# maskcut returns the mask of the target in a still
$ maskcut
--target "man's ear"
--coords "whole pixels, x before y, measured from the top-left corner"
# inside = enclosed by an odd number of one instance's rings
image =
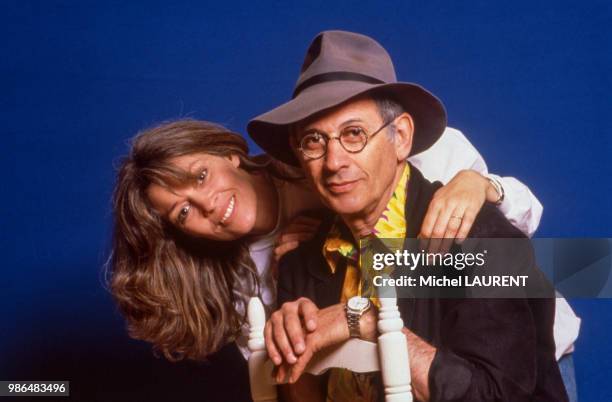
[[[414,130],[414,122],[410,114],[404,112],[396,118],[394,123],[395,129],[395,145],[397,161],[405,161],[410,153],[412,146]]]
[[[238,155],[238,154],[233,153],[227,156],[227,157],[235,168],[241,167],[240,166],[240,159]]]

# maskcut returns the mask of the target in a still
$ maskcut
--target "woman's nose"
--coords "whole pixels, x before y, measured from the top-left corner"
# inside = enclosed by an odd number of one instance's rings
[[[214,212],[217,204],[217,198],[216,194],[209,191],[203,190],[196,187],[193,190],[190,196],[191,200],[191,203],[200,209],[204,215],[208,216]]]

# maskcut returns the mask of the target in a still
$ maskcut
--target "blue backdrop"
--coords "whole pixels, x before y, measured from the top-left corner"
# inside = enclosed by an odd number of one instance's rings
[[[546,207],[538,236],[611,236],[612,165],[607,160],[612,150],[609,128],[612,57],[612,4],[608,1],[419,2],[395,1],[356,5],[352,2],[218,2],[26,1],[4,1],[0,15],[1,131],[3,141],[2,219],[3,279],[0,283],[0,379],[72,379],[73,394],[92,400],[133,400],[183,390],[185,395],[209,391],[204,400],[222,398],[209,386],[216,383],[195,364],[170,365],[152,357],[148,346],[129,339],[106,291],[101,287],[101,268],[107,258],[111,226],[110,199],[114,178],[113,163],[127,150],[126,141],[140,129],[170,118],[191,117],[217,121],[243,133],[248,119],[288,99],[306,48],[313,36],[323,29],[345,29],[371,35],[382,43],[393,57],[399,79],[420,83],[441,98],[447,107],[450,125],[461,129],[483,154],[493,172],[517,177],[528,184]],[[608,300],[574,300],[570,302],[584,321],[575,356],[580,398],[586,401],[612,401],[610,329],[612,325],[612,303]]]

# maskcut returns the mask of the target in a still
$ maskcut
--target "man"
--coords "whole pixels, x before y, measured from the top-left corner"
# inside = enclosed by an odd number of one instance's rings
[[[357,240],[375,235],[382,237],[415,237],[434,193],[440,186],[426,181],[418,170],[405,162],[408,156],[424,151],[438,139],[446,127],[446,113],[438,99],[417,85],[397,82],[389,55],[378,43],[365,36],[331,30],[316,37],[308,51],[292,101],[251,121],[248,132],[262,148],[277,158],[292,163],[299,162],[319,196],[342,219],[326,221],[318,236],[289,255],[281,262],[278,295],[283,306],[266,325],[266,343],[270,357],[279,366],[280,375],[289,374],[289,382],[300,384],[302,371],[312,356],[323,348],[345,341],[353,334],[371,340],[376,338],[375,309],[363,309],[357,320],[345,302],[361,293],[359,271],[355,258]],[[524,400],[567,401],[555,359],[552,332],[554,301],[549,299],[475,300],[410,299],[399,301],[409,353],[413,392],[416,398],[423,401]],[[331,400],[373,400],[377,395],[375,378],[333,370],[323,387]],[[470,233],[471,237],[518,237],[522,235],[493,207],[485,206],[475,219]],[[466,218],[458,211],[451,217],[458,228]]]

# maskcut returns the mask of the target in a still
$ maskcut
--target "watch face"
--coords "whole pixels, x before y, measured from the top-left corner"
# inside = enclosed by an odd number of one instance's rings
[[[369,301],[367,298],[357,297],[353,297],[349,299],[347,304],[350,309],[360,311],[364,309],[369,305]]]

